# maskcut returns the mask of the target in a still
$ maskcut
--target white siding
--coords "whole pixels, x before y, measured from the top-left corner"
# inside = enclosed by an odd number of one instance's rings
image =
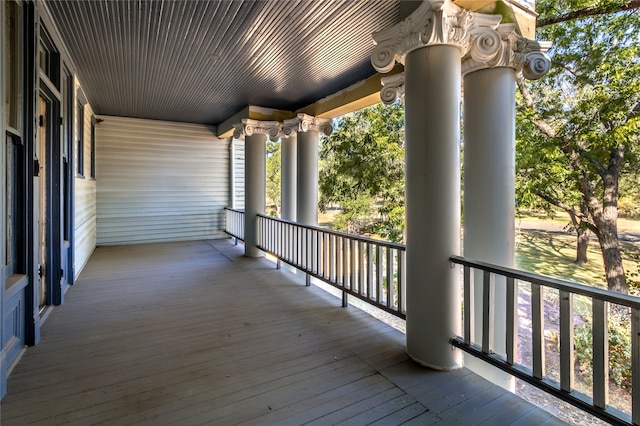
[[[245,141],[243,140],[233,139],[234,165],[234,177],[233,175],[234,183],[233,207],[237,209],[244,209],[245,197],[244,199],[245,167]]]
[[[229,199],[229,141],[216,139],[214,129],[202,125],[106,116],[100,116],[104,121],[96,125],[97,225],[97,245],[107,245],[220,238],[224,236],[224,209]]]
[[[96,180],[89,177],[90,172],[91,154],[91,116],[93,112],[90,105],[86,104],[84,107],[84,117],[80,118],[83,124],[84,134],[84,177],[75,177],[75,193],[74,214],[75,236],[74,243],[75,247],[74,268],[76,278],[83,269],[96,246]],[[74,102],[74,114],[77,114],[77,109]],[[74,142],[74,150],[77,150],[77,144]],[[77,171],[77,163],[73,166]],[[76,116],[76,120],[80,119]],[[76,141],[78,137],[76,134]]]

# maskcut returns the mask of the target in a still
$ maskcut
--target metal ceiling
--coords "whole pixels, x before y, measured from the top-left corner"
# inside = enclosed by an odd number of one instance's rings
[[[372,48],[371,33],[391,26],[399,21],[399,0],[379,0],[163,1],[83,1],[55,0],[46,2],[77,69],[78,76],[88,99],[97,114],[212,124],[218,124],[247,105],[254,105],[292,111],[310,104],[375,73],[369,59]]]

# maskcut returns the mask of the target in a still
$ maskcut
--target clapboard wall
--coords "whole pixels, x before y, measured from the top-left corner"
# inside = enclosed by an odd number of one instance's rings
[[[245,203],[245,193],[244,189],[245,181],[245,143],[244,139],[232,139],[233,151],[233,181],[233,208],[240,209],[244,209]]]
[[[86,104],[84,107],[84,117],[76,117],[80,124],[78,129],[82,129],[84,146],[83,152],[84,172],[81,176],[76,172],[75,182],[74,217],[75,232],[74,239],[75,252],[74,259],[74,263],[75,279],[80,274],[94,250],[96,246],[96,181],[90,176],[91,152],[91,119],[93,112],[90,105]],[[76,144],[74,142],[75,158],[75,167],[77,172],[78,153]],[[74,113],[77,115],[77,108]]]
[[[97,210],[97,245],[111,245],[206,239],[223,237],[224,221],[223,209],[229,202],[229,141],[217,139],[213,128],[201,125],[106,116],[100,116],[101,121],[97,126],[96,136]]]

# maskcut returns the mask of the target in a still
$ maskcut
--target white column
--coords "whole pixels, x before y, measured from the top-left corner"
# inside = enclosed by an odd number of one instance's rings
[[[542,75],[548,70],[549,61],[544,52],[548,44],[527,40],[515,34],[513,25],[496,30],[503,17],[470,12],[446,0],[424,0],[405,20],[393,27],[373,34],[376,45],[372,53],[371,63],[379,72],[386,73],[392,70],[396,61],[404,64],[404,75],[390,76],[382,78],[381,99],[387,103],[405,94],[406,174],[407,318],[407,351],[415,361],[437,369],[451,369],[460,366],[460,352],[452,349],[449,340],[451,336],[459,334],[461,312],[459,296],[460,279],[458,270],[450,266],[449,257],[460,252],[460,223],[459,124],[461,59],[465,59],[464,74],[482,67],[496,67],[504,58],[524,67],[525,76]],[[509,50],[504,49],[504,41],[508,42]],[[493,127],[501,126],[499,122],[492,122]]]
[[[515,72],[512,68],[501,67],[476,71],[464,76],[464,94],[465,98],[464,119],[465,136],[464,153],[464,256],[470,258],[512,268],[515,263]],[[493,352],[506,356],[506,281],[496,277],[494,285],[494,298],[491,302],[492,306],[494,335]],[[465,360],[465,365],[504,387],[511,389],[515,385],[511,376],[469,356]],[[483,271],[476,271],[474,278],[474,324],[482,324],[482,301]],[[482,343],[482,327],[476,326],[473,341]]]
[[[267,135],[273,138],[277,138],[281,130],[280,122],[270,121],[261,121],[249,119],[243,119],[241,123],[233,125],[235,129],[233,137],[238,139],[244,136],[245,140],[245,207],[244,222],[245,256],[252,257],[261,257],[265,254],[257,248],[259,240],[259,230],[257,224],[257,214],[264,214],[266,202],[266,143]]]
[[[540,78],[548,67],[546,55],[540,56],[541,46],[517,36],[513,25],[506,24],[478,29],[471,38],[471,47],[463,62],[465,106],[464,111],[464,168],[465,172],[464,193],[464,257],[508,267],[515,267],[515,106],[516,72],[522,66],[530,66],[533,57],[540,61],[535,67],[524,72],[528,78]],[[491,303],[493,338],[491,351],[506,357],[506,279],[497,277],[494,283],[493,299]],[[464,361],[466,366],[503,387],[513,390],[515,382],[511,376],[471,356],[467,356]],[[477,325],[472,340],[480,344],[482,340],[482,305],[483,275],[481,270],[474,273],[474,321]],[[531,58],[532,47],[536,52]]]
[[[318,152],[320,133],[330,135],[333,129],[332,120],[319,118],[300,113],[294,118],[283,122],[283,132],[286,137],[297,131],[297,150],[296,215],[295,220],[299,223],[313,226],[317,226],[318,220]]]
[[[254,134],[250,136],[245,136],[245,213],[244,217],[245,223],[245,256],[254,257],[260,257],[265,254],[256,247],[258,240],[257,214],[265,214],[266,196],[266,135],[262,134]]]
[[[235,203],[236,193],[235,170],[235,155],[234,138],[230,136],[229,141],[229,201],[228,206],[231,208],[236,208]]]
[[[416,50],[406,55],[405,64],[406,205],[407,325],[407,352],[417,362],[436,369],[451,369],[460,366],[460,351],[450,349],[449,339],[459,332],[459,280],[455,269],[450,266],[449,257],[460,252],[460,159],[459,155],[460,67],[460,50],[454,46],[432,46]]]
[[[289,137],[281,137],[281,196],[282,210],[281,217],[287,220],[296,221],[297,197],[297,142],[296,134],[294,133]]]
[[[449,341],[451,337],[460,333],[460,283],[458,270],[452,267],[449,258],[460,253],[460,132],[461,60],[468,41],[467,26],[471,13],[456,6],[451,2],[425,1],[405,20],[396,26],[372,35],[377,45],[372,55],[372,63],[379,72],[389,72],[396,61],[404,64],[404,76],[384,77],[381,98],[386,102],[392,102],[395,96],[405,94],[406,189],[405,194],[406,225],[407,333],[407,351],[410,357],[419,363],[439,370],[448,370],[461,367],[461,352],[453,349]]]
[[[296,219],[299,223],[307,225],[317,226],[318,222],[318,154],[319,132],[311,130],[302,132],[298,132],[297,153],[297,200]]]

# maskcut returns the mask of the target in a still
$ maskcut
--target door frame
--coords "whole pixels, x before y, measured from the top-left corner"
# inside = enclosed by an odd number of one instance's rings
[[[61,99],[47,85],[44,81],[40,80],[39,96],[48,102],[46,122],[46,167],[45,171],[46,197],[46,246],[47,250],[46,257],[45,283],[48,297],[44,305],[60,305],[63,300],[62,286],[61,281],[63,277],[62,252],[64,242],[62,228],[62,194],[63,176],[61,136],[60,132],[61,124]],[[38,111],[39,117],[42,112]]]

